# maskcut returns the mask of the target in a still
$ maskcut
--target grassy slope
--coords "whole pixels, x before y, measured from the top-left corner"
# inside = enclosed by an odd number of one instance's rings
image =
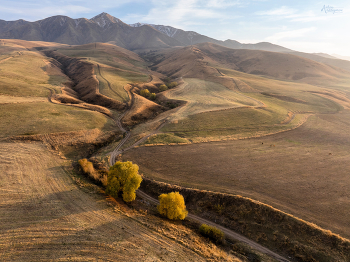
[[[0,111],[5,113],[0,114],[0,137],[4,137],[18,135],[26,135],[61,132],[75,131],[98,128],[104,131],[110,130],[115,127],[113,122],[102,114],[95,112],[62,105],[57,105],[47,102],[40,102],[38,103],[30,103],[12,104],[0,105]]]
[[[37,52],[24,50],[23,46],[15,46],[12,43],[10,48],[6,46],[2,48],[2,54],[0,58],[0,92],[3,101],[0,105],[0,128],[1,138],[16,135],[49,133],[74,131],[97,128],[106,131],[115,128],[113,122],[103,115],[99,113],[61,105],[56,105],[49,102],[27,98],[32,97],[44,98],[50,94],[50,90],[59,93],[63,82],[67,81],[67,78],[55,70],[48,70],[48,59]],[[19,51],[13,51],[14,48]]]
[[[124,102],[129,100],[129,98],[123,87],[129,83],[134,83],[145,82],[149,79],[147,75],[140,74],[130,71],[125,71],[117,69],[118,68],[104,67],[100,66],[100,71],[96,67],[95,70],[98,79],[100,83],[100,92],[105,95],[114,99]],[[110,83],[112,90],[110,89],[106,80]]]
[[[90,62],[100,65],[100,72],[96,66],[95,68],[95,72],[100,83],[100,91],[102,94],[122,102],[128,100],[128,96],[126,92],[123,88],[127,83],[135,83],[146,82],[148,78],[146,67],[142,59],[135,54],[129,51],[119,47],[107,44],[98,43],[97,45],[93,44],[78,46],[68,49],[59,49],[60,52],[68,56],[83,58]],[[106,80],[110,82],[112,90],[109,87]]]
[[[3,57],[10,58],[4,62],[0,62],[0,83],[1,85],[0,94],[4,94],[14,96],[36,96],[47,97],[50,92],[48,89],[53,89],[59,92],[59,87],[66,79],[62,76],[57,75],[53,76],[46,74],[45,69],[47,64],[45,62],[46,58],[37,53],[29,51],[16,51],[5,54],[0,57],[0,60],[6,59]]]
[[[190,102],[170,117],[172,122],[164,126],[161,131],[169,135],[156,135],[149,139],[145,144],[166,143],[176,143],[208,141],[214,141],[222,139],[231,139],[263,135],[291,129],[299,125],[309,113],[332,113],[343,109],[340,105],[329,99],[311,93],[311,91],[322,91],[323,89],[311,85],[275,80],[220,68],[227,75],[240,80],[263,93],[244,93],[230,90],[219,84],[197,79],[184,79],[188,84],[183,88],[172,90],[166,95],[171,98]],[[287,120],[292,114],[291,121]]]

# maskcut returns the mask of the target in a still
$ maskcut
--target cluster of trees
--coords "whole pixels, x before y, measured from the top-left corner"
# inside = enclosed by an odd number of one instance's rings
[[[117,199],[121,193],[124,202],[130,202],[136,199],[136,191],[140,186],[142,179],[138,172],[139,170],[138,165],[132,163],[131,161],[123,162],[117,161],[110,169],[108,173],[107,180],[106,193]],[[171,192],[167,194],[162,194],[158,197],[159,201],[159,205],[157,207],[159,213],[171,220],[184,220],[188,214],[185,204],[184,197],[178,192]],[[204,224],[202,224],[199,229],[200,233],[204,236],[208,237],[218,243],[223,243],[224,239],[224,233],[215,227]],[[93,166],[93,164],[86,159],[80,159],[79,163],[84,173],[88,174],[91,177],[97,179],[96,175],[97,173]]]
[[[142,179],[140,175],[138,174],[139,168],[135,163],[134,165],[131,161],[123,162],[118,161],[111,167],[108,173],[108,177],[107,184],[106,193],[116,198],[122,193],[123,200],[126,202],[130,202],[136,199],[136,191],[140,186]],[[158,209],[159,213],[165,216],[170,219],[175,220],[179,219],[182,220],[186,217],[188,213],[186,209],[185,202],[183,196],[178,193],[180,192],[171,192],[171,193],[159,195],[160,204],[158,205]]]
[[[169,83],[168,83],[165,85],[169,88],[173,88],[177,86],[178,84],[178,83],[174,81]]]
[[[140,95],[151,100],[155,100],[156,99],[156,95],[155,93],[151,93],[148,89],[143,89],[140,91]]]
[[[140,95],[146,98],[151,100],[155,100],[156,98],[156,93],[152,93],[147,89],[143,89],[140,91]],[[159,86],[159,91],[162,92],[168,90],[169,88],[173,88],[177,86],[178,84],[178,83],[174,81],[172,82],[168,82],[170,83],[163,84]]]
[[[159,88],[160,92],[168,90],[170,87],[170,89],[175,87],[179,84],[177,82],[173,81],[174,82],[169,82],[165,84],[160,85]]]

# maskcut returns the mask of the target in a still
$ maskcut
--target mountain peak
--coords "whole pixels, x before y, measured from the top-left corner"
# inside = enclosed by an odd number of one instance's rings
[[[110,26],[112,24],[118,23],[122,23],[123,22],[119,19],[115,17],[110,15],[107,13],[104,12],[90,19],[90,21],[97,23],[100,27],[104,28]]]

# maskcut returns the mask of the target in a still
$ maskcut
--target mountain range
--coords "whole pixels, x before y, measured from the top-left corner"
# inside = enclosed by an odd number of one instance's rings
[[[220,41],[192,31],[186,31],[169,26],[136,23],[129,25],[114,17],[106,13],[102,13],[90,19],[83,18],[75,19],[65,16],[54,16],[41,20],[33,22],[29,22],[24,20],[10,21],[0,20],[0,39],[18,39],[34,41],[56,42],[71,45],[78,45],[96,42],[110,43],[133,51],[145,49],[166,48],[178,46],[185,46],[208,42],[235,49],[249,49],[270,51],[277,52],[292,52],[292,50],[266,42],[254,44],[243,44],[234,40]]]

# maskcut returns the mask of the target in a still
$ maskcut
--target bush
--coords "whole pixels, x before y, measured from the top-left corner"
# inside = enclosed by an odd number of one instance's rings
[[[178,84],[178,83],[174,81],[175,82],[171,82],[167,84],[168,89],[169,88],[173,88],[177,86]]]
[[[149,93],[151,92],[147,89],[143,89],[140,91],[140,95],[151,100],[155,100],[156,98],[156,94],[154,93]]]
[[[200,233],[204,236],[208,237],[217,243],[223,243],[224,241],[224,233],[219,229],[213,226],[205,225],[207,224],[202,224],[199,229]]]
[[[148,97],[150,94],[149,90],[147,89],[143,89],[140,91],[140,95],[144,97]]]
[[[168,90],[168,87],[164,84],[160,85],[159,88],[160,92],[162,92]]]
[[[120,192],[122,192],[122,197],[125,202],[130,202],[136,199],[136,191],[140,186],[142,179],[138,172],[139,168],[136,164],[132,164],[132,162],[128,161],[126,162],[118,162],[113,165],[108,173],[106,193],[113,197],[117,198]]]
[[[156,98],[156,94],[154,93],[149,93],[151,94],[147,97],[151,100],[155,100]]]
[[[89,176],[91,178],[97,181],[98,181],[99,177],[99,175],[95,170],[93,166],[93,163],[88,161],[85,157],[84,159],[80,159],[78,162],[83,172]]]
[[[160,214],[161,214],[172,220],[183,220],[187,216],[188,212],[186,209],[185,202],[183,196],[177,192],[170,192],[172,193],[165,194],[161,194],[158,198],[160,203],[157,208]]]

